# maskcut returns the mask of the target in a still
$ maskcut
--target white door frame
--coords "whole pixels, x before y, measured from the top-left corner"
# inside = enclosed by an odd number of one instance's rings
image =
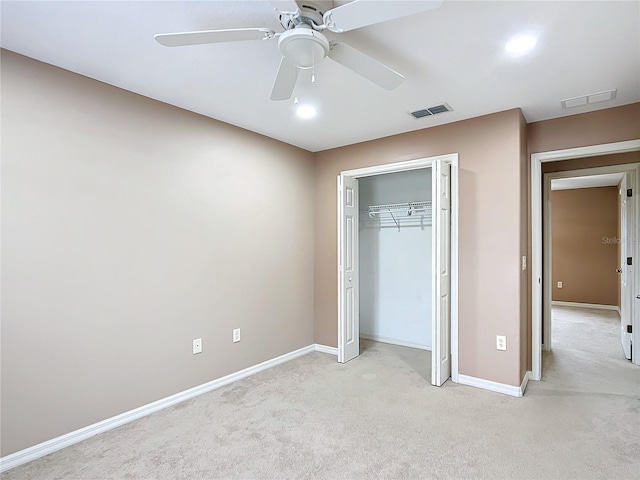
[[[611,154],[640,151],[640,139],[628,141],[551,151],[531,154],[531,182],[530,186],[531,198],[532,254],[531,262],[532,308],[532,380],[541,380],[542,362],[542,340],[541,336],[543,292],[542,278],[543,272],[543,256],[542,193],[541,185],[542,177],[542,163]],[[634,312],[634,324],[633,329],[638,332],[637,328],[640,328],[639,313],[640,308],[636,308]],[[639,248],[636,242],[636,256],[635,277],[639,278],[640,271],[638,253]],[[637,361],[640,353],[639,342],[634,342],[634,357]],[[635,189],[637,193],[640,179],[636,178]],[[636,206],[638,197],[636,193]]]
[[[434,162],[441,161],[451,164],[451,188],[452,202],[451,225],[451,363],[451,378],[453,382],[458,382],[458,214],[459,210],[458,201],[458,153],[450,154],[381,165],[349,170],[340,172],[337,179],[338,185],[343,184],[342,177],[348,177],[359,178],[383,174],[414,170],[431,167]],[[338,260],[343,246],[342,223],[343,212],[338,189]],[[342,299],[343,294],[340,285],[340,279],[338,279],[338,332],[343,332],[346,326],[343,318]],[[338,351],[339,361],[341,353],[344,349],[344,345],[339,344],[346,336],[339,333]],[[338,277],[340,277],[340,272],[338,267]]]
[[[542,319],[543,327],[543,350],[552,350],[552,323],[551,319],[552,295],[552,261],[553,255],[552,251],[551,192],[551,182],[553,179],[589,176],[613,173],[624,173],[633,172],[637,177],[640,163],[631,163],[629,164],[624,164],[590,168],[567,171],[548,173],[543,175],[543,218],[544,225],[543,234],[543,260],[544,264],[543,273],[543,314]],[[633,225],[633,219],[628,220],[632,223],[631,231],[637,227]],[[635,179],[632,188],[635,188]],[[619,210],[616,214],[620,215]]]

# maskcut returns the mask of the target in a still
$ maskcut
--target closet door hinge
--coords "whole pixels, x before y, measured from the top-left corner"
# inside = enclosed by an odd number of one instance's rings
[[[627,197],[632,197],[632,189],[627,189],[626,193]]]

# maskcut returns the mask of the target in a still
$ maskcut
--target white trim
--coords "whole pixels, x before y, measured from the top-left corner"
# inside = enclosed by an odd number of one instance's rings
[[[531,184],[530,188],[531,196],[531,227],[532,231],[531,240],[532,245],[531,262],[531,286],[532,308],[532,371],[531,380],[541,380],[542,340],[542,334],[541,330],[542,322],[541,316],[543,307],[542,302],[543,297],[542,292],[542,266],[543,262],[542,251],[542,226],[541,203],[542,201],[540,188],[541,178],[541,159],[539,159],[533,154],[531,160]]]
[[[542,229],[542,194],[541,190],[542,170],[542,163],[577,158],[582,158],[606,154],[621,153],[640,150],[640,139],[621,142],[537,153],[531,154],[531,219],[532,243],[531,274],[532,296],[532,367],[531,380],[541,380],[542,352],[541,328],[542,324],[542,275],[543,271],[542,264],[543,240]],[[640,184],[640,179],[636,179],[636,190]],[[640,315],[634,313],[634,318],[639,319]]]
[[[338,354],[338,348],[336,347],[332,347],[320,344],[315,344],[314,347],[316,352],[319,352],[333,355],[337,356]]]
[[[529,380],[530,372],[526,372],[521,385],[519,386],[514,386],[466,375],[460,374],[458,376],[459,382],[460,384],[474,387],[498,393],[500,393],[516,397],[522,397]]]
[[[451,228],[451,251],[450,255],[451,267],[451,328],[450,332],[451,340],[451,380],[457,383],[459,373],[458,338],[459,290],[459,272],[458,270],[459,252],[459,159],[457,153],[451,162],[451,193],[452,197]]]
[[[343,305],[342,264],[341,264],[343,245],[343,222],[344,210],[342,196],[343,175],[337,175],[337,232],[338,236],[337,249],[338,266],[337,271],[338,299],[338,363],[344,363],[344,341],[343,337],[345,328],[343,314]]]
[[[341,203],[341,188],[343,183],[342,179],[346,176],[358,178],[382,174],[413,170],[432,167],[433,163],[437,161],[443,161],[451,164],[452,198],[453,205],[451,219],[451,347],[451,378],[452,382],[458,382],[458,303],[459,296],[458,291],[458,237],[459,207],[458,203],[459,181],[459,157],[457,153],[431,157],[343,171],[337,177],[337,227],[338,239],[337,243],[338,277],[338,362],[342,362],[342,356],[344,321],[342,317],[342,294],[340,256],[343,241],[342,224],[343,209]]]
[[[359,178],[383,174],[427,168],[437,161],[443,161],[458,166],[458,153],[454,154],[448,154],[393,163],[355,169],[340,172],[340,176],[346,176]]]
[[[640,150],[640,139],[596,145],[551,151],[536,153],[532,154],[532,160],[535,159],[541,163],[578,158],[583,158],[602,155],[614,154],[630,152]]]
[[[375,335],[368,335],[360,333],[360,338],[379,342],[413,348],[431,351],[431,346],[424,344],[409,342],[393,338]]]
[[[334,348],[313,344],[239,371],[164,398],[60,436],[0,458],[0,473],[50,454],[62,449],[146,416],[195,397],[214,390],[278,365],[315,351],[322,351]]]
[[[549,175],[543,175],[543,210],[542,217],[544,222],[543,233],[543,270],[542,314],[543,323],[542,332],[542,349],[550,352],[552,343],[551,312],[551,306],[550,302],[553,296],[552,282],[549,275],[552,270],[553,261],[552,259],[553,253],[550,242],[552,237],[551,204],[551,179]]]
[[[574,302],[556,301],[551,301],[552,306],[564,306],[569,307],[584,308],[599,309],[608,310],[619,311],[619,307],[615,305],[594,304]]]

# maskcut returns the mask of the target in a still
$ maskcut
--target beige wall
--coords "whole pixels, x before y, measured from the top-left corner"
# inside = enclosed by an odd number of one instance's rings
[[[459,361],[460,373],[512,385],[521,385],[521,331],[522,299],[520,259],[526,249],[526,237],[521,220],[527,206],[521,191],[527,180],[523,178],[523,157],[521,148],[525,134],[519,109],[326,151],[316,154],[315,176],[315,338],[317,343],[337,346],[337,235],[336,176],[343,170],[458,152],[460,157],[459,314]],[[505,353],[495,349],[495,335],[507,335],[508,349]]]
[[[618,238],[619,213],[618,209],[619,187],[602,187],[571,190],[551,191],[552,272],[553,300],[558,301],[610,305],[618,305],[618,294],[619,276],[615,271],[620,265],[618,246],[614,239]],[[563,282],[563,288],[556,287],[559,281]],[[610,243],[603,239],[611,239]]]
[[[538,122],[528,124],[527,128],[528,150],[530,154],[534,153],[594,145],[640,139],[640,103],[630,104],[630,105]]]
[[[2,342],[1,452],[2,456],[313,343],[313,156],[303,150],[4,51],[2,55]],[[203,338],[203,354],[191,354],[193,338]],[[232,328],[242,327],[242,342],[231,343]]]

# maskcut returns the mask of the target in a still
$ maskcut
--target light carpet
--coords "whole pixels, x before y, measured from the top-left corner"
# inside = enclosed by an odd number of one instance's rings
[[[458,478],[615,479],[640,478],[640,369],[623,359],[619,340],[617,313],[583,309],[554,308],[554,351],[544,355],[544,380],[530,383],[524,398],[516,398],[448,382],[441,388],[429,386],[430,352],[363,340],[361,356],[342,366],[329,354],[313,353],[121,427],[5,473],[2,480],[41,479],[286,479],[369,479]]]

